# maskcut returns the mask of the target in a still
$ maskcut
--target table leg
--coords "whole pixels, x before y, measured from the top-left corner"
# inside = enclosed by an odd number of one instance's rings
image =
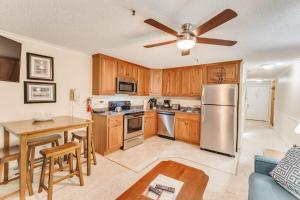
[[[27,136],[20,136],[20,162],[19,166],[20,170],[20,181],[19,179],[20,187],[19,194],[20,200],[25,200],[26,187],[27,169],[27,148],[28,150],[27,141]]]
[[[4,130],[4,150],[8,151],[10,144],[10,136],[9,132],[5,129]],[[9,172],[9,164],[8,162],[4,164],[4,182],[8,182]]]
[[[64,142],[65,144],[68,143],[68,131],[64,131]],[[68,157],[66,154],[64,157],[64,161],[68,161]]]
[[[90,176],[91,172],[91,141],[92,127],[90,123],[87,128],[87,175]]]

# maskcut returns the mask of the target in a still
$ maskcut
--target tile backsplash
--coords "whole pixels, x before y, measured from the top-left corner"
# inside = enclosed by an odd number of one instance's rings
[[[144,102],[146,102],[152,97],[146,96],[138,96],[120,95],[116,95],[112,96],[93,96],[92,99],[92,107],[95,108],[107,108],[108,106],[108,102],[111,101],[131,101],[131,104],[134,106],[140,105],[144,105]],[[201,105],[200,98],[194,97],[157,97],[158,103],[162,103],[164,102],[162,101],[166,99],[171,100],[171,104],[179,104],[184,107],[188,107],[199,106]]]

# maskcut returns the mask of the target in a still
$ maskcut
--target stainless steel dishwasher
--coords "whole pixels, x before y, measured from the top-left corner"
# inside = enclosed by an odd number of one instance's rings
[[[163,137],[169,139],[175,140],[174,131],[175,113],[176,112],[163,111],[159,111],[158,114],[158,136]]]

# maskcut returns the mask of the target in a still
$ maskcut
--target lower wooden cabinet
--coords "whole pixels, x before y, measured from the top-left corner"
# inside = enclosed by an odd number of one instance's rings
[[[179,140],[185,141],[190,143],[199,144],[200,144],[200,114],[184,113],[176,113],[175,118],[175,138]]]
[[[92,115],[92,119],[94,122],[93,127],[94,135],[95,151],[100,154],[105,155],[121,148],[123,144],[123,115],[116,115],[110,116],[95,114]]]
[[[144,114],[144,138],[147,138],[153,136],[157,134],[157,112],[153,111],[146,111]]]

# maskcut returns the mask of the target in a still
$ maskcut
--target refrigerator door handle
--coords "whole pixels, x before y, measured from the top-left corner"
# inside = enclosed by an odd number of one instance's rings
[[[205,110],[203,106],[201,109],[201,118],[202,124],[205,120]]]

